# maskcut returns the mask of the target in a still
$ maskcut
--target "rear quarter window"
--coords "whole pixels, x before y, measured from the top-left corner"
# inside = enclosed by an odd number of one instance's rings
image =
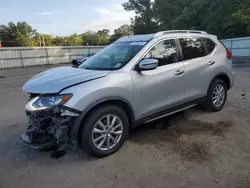
[[[208,54],[212,53],[216,46],[215,42],[212,40],[208,38],[203,38],[204,43],[205,41],[206,47],[207,45]]]
[[[181,46],[184,60],[194,59],[197,58],[206,56],[206,53],[204,44],[201,39],[202,38],[181,38],[179,39]]]

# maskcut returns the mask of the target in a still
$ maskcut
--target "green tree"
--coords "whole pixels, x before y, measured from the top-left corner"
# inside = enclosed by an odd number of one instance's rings
[[[38,46],[45,46],[43,45],[48,46],[53,46],[53,39],[52,35],[42,34],[41,34],[37,32],[33,38],[33,39],[37,45]]]
[[[84,33],[83,32],[82,37],[84,45],[97,45],[98,41],[97,40],[96,34],[92,31],[88,31]]]
[[[73,35],[66,37],[58,37],[58,36],[52,39],[51,41],[52,45],[57,46],[79,46],[83,44],[82,37],[80,35],[74,34]]]
[[[37,44],[32,40],[32,38],[36,32],[36,30],[32,29],[32,27],[28,24],[25,22],[17,22],[17,24],[13,23],[14,22],[9,22],[8,25],[1,25],[0,28],[0,37],[2,38],[4,47],[5,46],[33,46]]]
[[[153,11],[154,19],[157,21],[159,28],[157,29],[161,30],[176,29],[180,26],[175,25],[175,21],[174,20],[180,15],[181,15],[185,8],[187,8],[187,7],[190,2],[190,0],[177,0],[173,1],[169,0],[155,0],[153,6]]]
[[[53,45],[52,40],[53,39],[52,35],[43,34],[44,41],[46,46],[52,46]]]
[[[63,37],[62,37],[57,36],[53,38],[52,41],[52,45],[55,46],[63,46]]]
[[[133,32],[131,26],[130,26],[126,24],[123,25],[118,28],[114,30],[114,34],[110,37],[110,42],[113,42],[120,38],[124,36],[128,36],[133,34]]]
[[[84,33],[81,35],[83,40],[84,45],[107,45],[109,42],[109,32],[111,32],[107,29],[102,29],[104,30],[100,30],[96,32],[90,31],[88,31]]]
[[[96,33],[98,37],[97,36],[98,44],[101,45],[107,45],[109,43],[110,37],[109,35],[110,31],[109,29],[104,29],[97,31],[97,33]]]
[[[104,29],[97,31],[97,34],[100,35],[108,36],[110,32],[110,30],[108,29]]]
[[[37,44],[32,38],[36,32],[36,30],[32,29],[32,27],[28,24],[25,22],[17,22],[16,27],[16,39],[19,45],[22,46],[36,46]],[[15,28],[15,25],[12,26]]]
[[[233,16],[235,19],[243,23],[249,24],[250,22],[250,8],[245,8],[247,9],[241,9],[234,13]]]
[[[241,24],[246,26],[247,27],[247,31],[249,35],[250,33],[250,5],[247,6],[237,11],[233,14],[233,19],[237,22],[241,23]]]
[[[136,14],[132,21],[132,25],[135,33],[152,33],[153,29],[151,30],[146,28],[156,28],[157,30],[184,29],[194,29],[203,30],[216,35],[221,38],[240,37],[249,35],[250,26],[249,25],[249,13],[250,1],[242,0],[177,0],[173,1],[167,0],[154,0],[153,2],[148,0],[129,0],[124,5],[125,10],[129,11],[134,10]],[[157,22],[157,27],[153,24]]]
[[[76,34],[74,34],[68,37],[68,44],[66,45],[73,46],[78,46],[82,45],[83,42],[82,37]]]
[[[122,5],[126,11],[133,11],[137,14],[136,15],[131,21],[131,23],[133,30],[133,32],[136,34],[140,34],[151,33],[157,31],[158,25],[158,24],[154,18],[153,9],[153,7],[154,3],[150,0],[130,0]]]
[[[205,30],[210,33],[215,34],[221,38],[226,38],[242,36],[246,35],[246,27],[238,22],[235,22],[232,16],[234,12],[239,9],[239,0],[215,0],[211,1],[203,0],[192,0],[186,8],[182,12],[173,22],[176,26],[180,28]]]
[[[8,25],[0,25],[0,36],[2,40],[2,45],[5,47],[18,46],[16,39],[16,34],[17,30],[16,26],[13,22],[9,22]]]

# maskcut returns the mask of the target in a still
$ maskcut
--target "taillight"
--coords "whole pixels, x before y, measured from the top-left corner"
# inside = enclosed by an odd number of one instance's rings
[[[233,58],[232,57],[232,52],[228,49],[226,49],[226,57],[229,59]]]

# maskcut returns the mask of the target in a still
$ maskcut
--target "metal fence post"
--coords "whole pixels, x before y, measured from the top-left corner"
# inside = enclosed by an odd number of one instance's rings
[[[231,39],[231,43],[230,48],[231,48],[230,50],[232,53],[233,45],[233,39]]]
[[[49,65],[50,64],[49,59],[49,55],[48,48],[44,48],[47,58],[47,64]]]
[[[72,57],[71,54],[72,56],[71,52],[71,48],[68,48],[69,52],[69,62],[73,61],[72,60]]]
[[[22,50],[20,48],[19,50],[21,62],[21,66],[24,67],[24,60],[22,54]]]

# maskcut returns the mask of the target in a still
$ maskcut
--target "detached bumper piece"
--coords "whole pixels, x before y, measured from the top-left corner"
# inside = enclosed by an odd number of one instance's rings
[[[34,149],[41,150],[55,147],[56,146],[57,146],[53,140],[53,137],[51,136],[44,136],[38,133],[37,133],[31,129],[26,129],[28,130],[24,133],[20,135],[21,140],[27,144],[29,146]]]
[[[22,140],[32,148],[39,150],[50,149],[55,151],[50,155],[55,158],[58,158],[66,154],[66,150],[70,145],[70,140],[69,133],[71,128],[76,120],[80,114],[80,112],[77,112],[73,109],[68,108],[61,106],[59,106],[52,109],[40,111],[32,112],[27,111],[26,114],[29,120],[29,124],[27,130],[20,136],[21,140]]]

